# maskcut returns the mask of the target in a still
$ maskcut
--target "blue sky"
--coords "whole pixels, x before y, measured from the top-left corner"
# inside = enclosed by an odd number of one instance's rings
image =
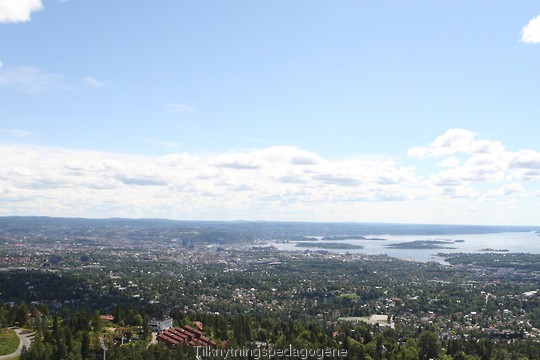
[[[539,225],[534,215],[540,204],[540,167],[538,85],[540,81],[540,7],[537,1],[334,1],[326,0],[194,1],[80,1],[0,0],[0,215],[27,215],[159,217],[180,219],[354,221]]]

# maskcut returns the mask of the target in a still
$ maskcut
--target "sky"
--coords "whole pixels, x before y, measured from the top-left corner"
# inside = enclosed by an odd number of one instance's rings
[[[111,217],[225,220],[338,221],[456,224],[539,225],[540,193],[540,7],[539,1],[345,0],[128,0],[102,1],[64,0],[0,0],[0,215],[36,215],[103,218]]]

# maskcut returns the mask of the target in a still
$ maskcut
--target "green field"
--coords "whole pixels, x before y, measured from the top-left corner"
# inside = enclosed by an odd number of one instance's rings
[[[17,335],[14,330],[2,328],[0,331],[0,356],[3,355],[9,354],[17,350],[19,343],[19,339]]]

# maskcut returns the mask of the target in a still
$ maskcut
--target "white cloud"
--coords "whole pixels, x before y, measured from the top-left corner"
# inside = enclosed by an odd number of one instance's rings
[[[520,184],[513,183],[515,184],[509,184],[504,186],[502,190],[503,190],[503,194],[507,196],[522,195],[526,192],[525,191],[524,187]]]
[[[446,171],[442,171],[438,173],[431,175],[430,180],[432,184],[439,186],[453,186],[458,185],[465,181],[462,180],[463,177],[459,170],[454,171],[450,170]]]
[[[35,134],[31,132],[23,130],[17,129],[2,129],[4,130],[0,130],[0,132],[12,137],[22,138],[26,138],[34,136]]]
[[[81,82],[82,84],[89,87],[100,88],[107,86],[111,84],[109,81],[99,80],[91,76],[87,76],[83,78],[82,77]]]
[[[287,176],[282,176],[276,179],[279,182],[295,184],[305,184],[307,180],[303,180],[300,176],[289,175]]]
[[[456,153],[465,153],[470,152],[470,147],[474,140],[475,134],[469,130],[461,129],[449,129],[446,133],[436,138],[434,142],[427,146],[411,148],[408,153],[409,157],[417,158],[432,157],[436,158],[438,157],[452,155]]]
[[[442,186],[463,184],[473,182],[484,182],[493,183],[502,181],[506,173],[507,167],[507,162],[505,158],[493,156],[488,157],[478,156],[472,156],[467,160],[463,166],[457,166],[450,169],[441,171],[431,175],[432,183]]]
[[[259,165],[252,163],[248,162],[244,162],[236,160],[233,160],[235,161],[217,163],[216,166],[221,167],[234,169],[245,170],[253,170],[258,169],[261,167]]]
[[[1,187],[13,189],[9,196],[0,194],[0,202],[8,197],[17,199],[17,206],[24,204],[36,214],[48,211],[47,204],[52,201],[58,205],[57,215],[84,204],[87,214],[92,209],[99,208],[113,216],[119,211],[129,212],[131,216],[146,211],[142,216],[184,217],[196,212],[198,218],[208,218],[218,211],[222,214],[241,214],[245,218],[266,210],[269,202],[280,208],[282,212],[305,213],[307,218],[318,206],[342,201],[352,208],[359,202],[392,201],[404,201],[423,196],[409,186],[414,180],[414,170],[410,168],[398,168],[394,162],[386,160],[347,159],[339,161],[326,160],[311,152],[292,147],[280,146],[257,150],[202,156],[185,153],[174,153],[158,157],[71,150],[46,147],[0,144],[0,158],[4,159],[0,172]],[[167,212],[173,206],[177,215]]]
[[[408,149],[408,154],[407,152],[408,157],[421,159],[427,156],[428,150],[426,147],[415,147],[413,148]]]
[[[525,190],[523,186],[521,184],[515,183],[511,183],[513,184],[508,184],[498,189],[491,191],[486,194],[486,198],[498,197],[505,196],[522,196],[525,194]]]
[[[183,114],[184,113],[190,113],[194,111],[194,110],[191,105],[183,104],[176,104],[172,103],[166,105],[166,110],[167,112]]]
[[[502,202],[501,201],[498,205],[506,209],[513,209],[517,208],[518,204],[518,200],[514,198],[511,198],[506,201]]]
[[[540,152],[528,149],[524,149],[517,152],[512,155],[510,162],[510,168],[520,168],[533,169],[540,170]]]
[[[3,87],[15,89],[28,93],[33,93],[45,91],[52,89],[69,89],[70,87],[65,83],[64,78],[61,74],[53,73],[47,73],[36,67],[28,66],[18,66],[10,67],[2,66],[0,69],[0,87]]]
[[[443,188],[443,192],[445,196],[456,199],[474,199],[478,198],[479,194],[479,192],[473,188],[464,186],[451,186]]]
[[[265,149],[256,151],[255,154],[266,161],[273,162],[277,161],[294,165],[299,165],[303,166],[308,165],[314,165],[322,163],[323,161],[317,154],[290,146],[274,146]]]
[[[463,162],[455,156],[450,156],[438,164],[439,167],[450,168],[430,175],[431,182],[438,186],[460,185],[464,186],[472,182],[479,183],[483,182],[492,183],[500,182],[507,176],[512,176],[512,172],[508,169],[513,158],[517,168],[519,162],[516,158],[516,153],[508,151],[500,141],[478,140],[473,132],[463,129],[451,129],[441,136],[437,137],[434,142],[427,146],[414,148],[409,151],[409,156],[418,158],[429,157],[436,158],[459,153],[464,158]]]
[[[508,177],[510,181],[540,181],[540,170],[516,169],[518,170],[512,170],[512,171]]]
[[[4,66],[0,61],[0,88],[2,87],[25,92],[30,94],[53,90],[75,90],[82,86],[96,88],[102,88],[111,85],[110,81],[97,79],[91,76],[86,76],[77,80],[66,80],[64,76],[59,73],[47,72],[37,67],[31,66]]]
[[[528,24],[522,28],[521,37],[521,42],[528,43],[532,44],[536,43],[540,43],[540,15],[530,20]]]
[[[455,157],[450,157],[445,159],[437,165],[440,167],[455,167],[459,165],[460,161],[461,160]]]
[[[481,140],[476,140],[471,143],[469,151],[474,154],[499,154],[505,152],[506,150],[504,146],[501,142],[497,141]]]
[[[313,179],[330,185],[347,186],[356,186],[361,184],[360,180],[354,177],[349,177],[344,175],[338,174],[319,174],[313,176]]]
[[[510,170],[509,179],[515,181],[540,181],[540,152],[529,149],[523,149],[509,154],[509,172]]]
[[[30,16],[32,12],[37,11],[42,9],[43,7],[41,0],[0,0],[0,23],[21,22],[25,22],[30,20]]]

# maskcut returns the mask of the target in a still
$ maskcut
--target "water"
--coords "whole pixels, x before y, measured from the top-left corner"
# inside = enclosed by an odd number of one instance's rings
[[[329,249],[325,251],[340,253],[349,253],[353,254],[358,253],[387,255],[398,258],[416,261],[433,261],[442,262],[442,258],[436,256],[437,253],[482,253],[478,250],[489,248],[497,250],[504,249],[511,253],[529,253],[540,254],[540,236],[533,232],[508,232],[504,233],[476,234],[442,235],[394,235],[376,234],[365,236],[368,238],[383,238],[387,240],[360,240],[356,239],[324,241],[324,242],[343,243],[365,246],[363,249]],[[449,241],[449,243],[442,246],[451,247],[454,249],[391,249],[384,246],[386,245],[404,242],[410,242],[417,240],[440,240]],[[312,248],[296,247],[296,240],[291,242],[275,244],[278,249],[286,251],[304,251],[308,249],[313,251],[322,250],[318,248]],[[455,240],[464,240],[464,242],[455,242]]]

